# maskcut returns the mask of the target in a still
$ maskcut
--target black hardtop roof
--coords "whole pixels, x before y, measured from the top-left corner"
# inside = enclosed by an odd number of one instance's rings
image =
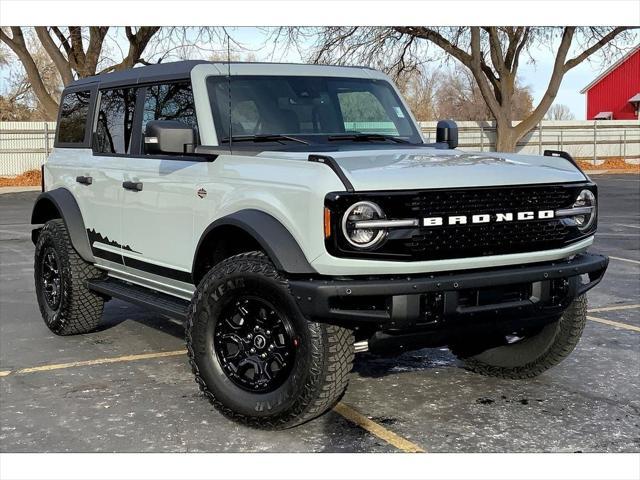
[[[192,69],[198,64],[207,63],[213,63],[200,60],[189,60],[176,62],[163,63],[141,67],[138,67],[116,72],[101,74],[77,80],[67,86],[67,88],[71,88],[87,86],[92,86],[98,84],[102,86],[107,85],[113,86],[117,85],[132,84],[164,80],[184,78],[188,78]]]
[[[228,62],[222,61],[186,60],[181,61],[156,64],[147,66],[133,68],[117,72],[101,74],[76,80],[67,86],[65,89],[74,89],[78,87],[112,86],[127,85],[189,78],[192,69],[199,64],[225,64]],[[246,63],[255,64],[279,64],[268,62],[239,62],[231,61],[232,64]],[[371,69],[370,67],[354,66],[348,68],[364,68]]]

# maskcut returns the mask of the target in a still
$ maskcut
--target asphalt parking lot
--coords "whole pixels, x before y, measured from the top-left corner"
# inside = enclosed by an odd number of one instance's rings
[[[640,452],[640,177],[632,175],[606,175],[594,177],[600,188],[599,232],[594,250],[611,256],[610,267],[602,283],[590,293],[590,319],[576,351],[562,364],[531,381],[514,381],[485,378],[462,369],[447,349],[427,349],[390,359],[358,354],[349,389],[338,409],[301,427],[281,432],[256,431],[236,424],[219,415],[199,393],[184,355],[183,328],[179,323],[116,300],[107,303],[102,327],[95,333],[73,337],[56,337],[44,326],[35,300],[29,216],[37,192],[0,194],[0,452],[396,452],[422,450],[428,452]]]

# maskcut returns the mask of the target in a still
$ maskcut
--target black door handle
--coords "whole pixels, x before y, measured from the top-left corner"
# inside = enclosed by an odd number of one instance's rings
[[[123,188],[128,190],[137,191],[142,191],[143,187],[143,183],[141,182],[136,182],[126,181],[122,183]]]
[[[92,183],[92,177],[88,176],[77,176],[76,178],[76,182],[85,185],[91,185]]]

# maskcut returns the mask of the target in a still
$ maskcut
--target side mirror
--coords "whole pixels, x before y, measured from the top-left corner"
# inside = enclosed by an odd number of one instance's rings
[[[193,152],[195,140],[195,134],[194,129],[180,122],[171,120],[158,120],[151,121],[146,124],[144,139],[144,152],[148,154],[169,153],[184,154]]]
[[[452,120],[442,120],[437,122],[436,137],[436,143],[446,143],[450,149],[455,149],[458,145],[458,128],[456,122]]]

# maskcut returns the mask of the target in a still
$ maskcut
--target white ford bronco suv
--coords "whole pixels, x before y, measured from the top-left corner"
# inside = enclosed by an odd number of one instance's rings
[[[84,334],[96,328],[109,298],[124,299],[185,321],[189,360],[198,385],[215,407],[230,418],[261,428],[286,428],[310,420],[334,406],[344,393],[356,351],[390,354],[428,347],[449,346],[467,368],[480,374],[523,379],[538,375],[567,356],[577,344],[585,323],[586,292],[601,280],[609,259],[585,252],[595,239],[597,188],[565,152],[548,151],[542,156],[458,151],[458,132],[454,121],[440,121],[435,143],[425,143],[415,120],[388,76],[368,68],[277,64],[189,61],[149,66],[79,80],[66,87],[62,95],[54,149],[43,168],[43,192],[36,201],[32,215],[37,300],[46,325],[58,335]]]

